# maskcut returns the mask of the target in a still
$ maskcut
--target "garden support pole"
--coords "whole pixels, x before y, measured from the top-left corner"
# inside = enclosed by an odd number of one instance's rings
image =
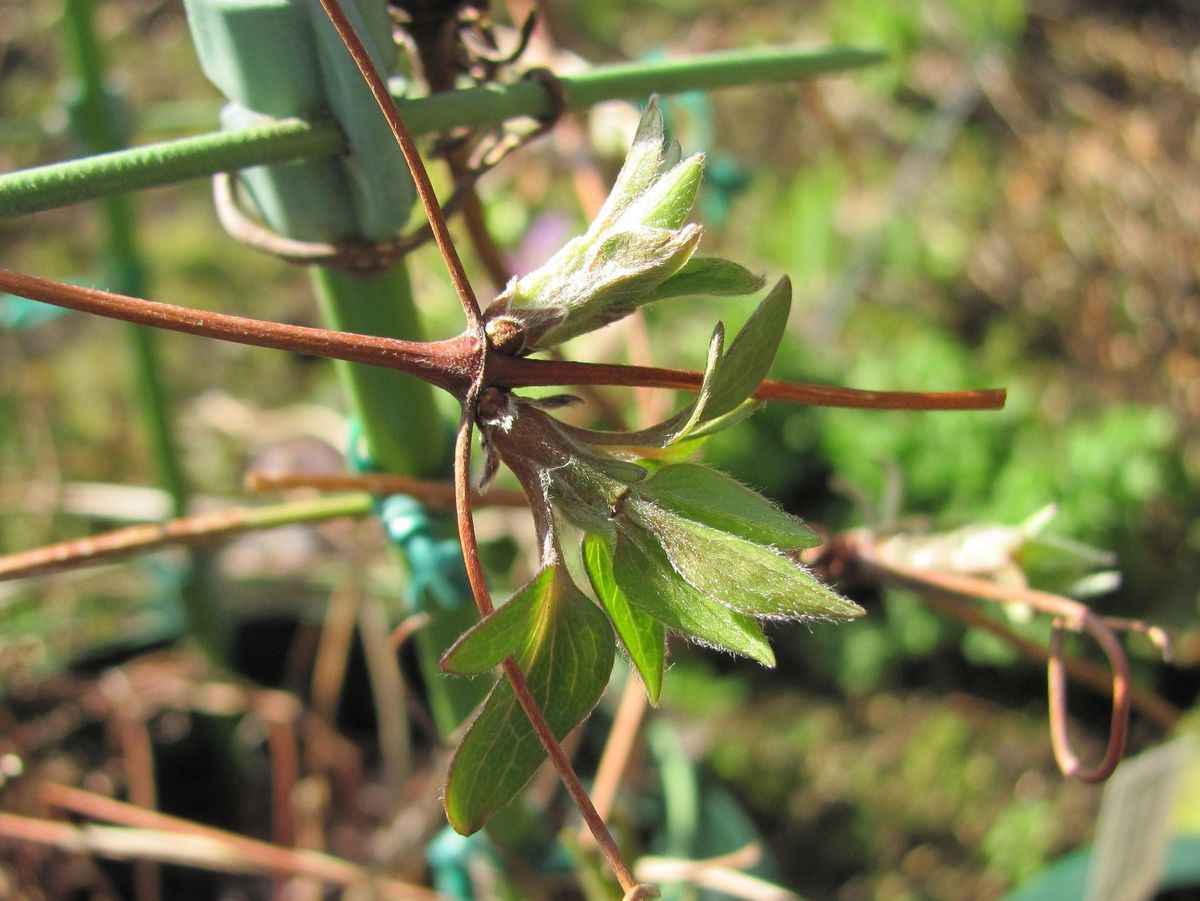
[[[287,239],[340,243],[388,241],[398,236],[408,220],[415,195],[407,167],[356,68],[318,5],[280,0],[186,0],[189,21],[205,73],[231,101],[221,113],[225,128],[257,127],[292,116],[333,115],[345,137],[339,153],[238,172],[242,200],[273,230]],[[425,477],[446,475],[449,439],[428,384],[396,370],[334,361],[364,448],[352,447],[349,458],[362,467]],[[418,340],[424,337],[404,263],[377,274],[354,274],[327,266],[310,267],[312,282],[326,326],[350,332]],[[464,680],[447,680],[436,668],[441,653],[475,618],[464,579],[459,579],[457,605],[452,591],[414,592],[413,604],[429,608],[430,622],[415,639],[439,731],[449,735],[481,700],[481,688]],[[383,0],[361,0],[345,4],[381,71],[391,70],[397,54]],[[395,542],[411,586],[448,582],[424,571],[431,567],[462,570],[459,561],[412,552],[433,524],[420,516],[416,534],[407,520],[394,528],[405,537]]]

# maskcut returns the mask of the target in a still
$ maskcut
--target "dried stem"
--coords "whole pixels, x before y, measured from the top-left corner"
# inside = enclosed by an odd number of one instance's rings
[[[468,321],[468,329],[474,335],[482,337],[483,325],[480,308],[441,211],[439,203],[420,155],[382,76],[377,71],[367,51],[337,0],[320,0],[322,6],[353,59],[385,118],[406,161],[433,231],[435,241],[444,260]]]
[[[1027,658],[1043,665],[1049,662],[1051,654],[1045,646],[1021,636],[998,621],[960,599],[926,592],[923,597],[926,604],[941,614],[958,620],[968,626],[986,631],[1000,639]],[[1130,685],[1131,706],[1166,730],[1173,729],[1182,714],[1178,709],[1157,695],[1136,685]],[[1078,682],[1101,694],[1108,694],[1112,688],[1109,671],[1081,658],[1070,656],[1062,658],[1068,674]]]
[[[1108,778],[1119,763],[1127,737],[1131,699],[1128,662],[1112,627],[1083,604],[1062,596],[1025,588],[1010,588],[982,579],[960,574],[925,570],[911,566],[882,552],[869,534],[860,532],[847,537],[846,543],[865,567],[886,580],[900,582],[924,593],[934,592],[1004,604],[1022,604],[1055,617],[1048,656],[1051,737],[1057,763],[1065,775],[1088,783],[1101,782]],[[1071,747],[1067,727],[1066,676],[1068,667],[1064,660],[1063,648],[1064,632],[1088,632],[1098,642],[1108,659],[1111,670],[1112,712],[1108,741],[1102,761],[1091,769],[1083,766]]]
[[[0,557],[0,581],[43,574],[63,569],[99,563],[176,544],[195,544],[217,540],[236,533],[296,523],[350,516],[366,516],[370,511],[369,497],[335,497],[315,501],[299,502],[255,508],[236,508],[158,523],[137,525],[7,555]]]
[[[364,491],[374,495],[407,494],[430,506],[453,508],[455,504],[455,485],[451,482],[419,479],[414,477],[388,473],[335,474],[317,473],[281,473],[262,471],[249,471],[244,478],[244,488],[255,493],[277,492],[305,488],[324,492],[348,490]],[[489,507],[522,508],[529,506],[525,495],[517,490],[492,489],[486,492],[471,491],[471,504],[474,509]]]
[[[52,845],[70,851],[85,851],[118,859],[137,857],[203,867],[226,872],[257,872],[314,877],[332,885],[361,886],[372,884],[372,877],[363,869],[347,861],[321,853],[289,849],[183,819],[143,809],[90,792],[48,782],[39,788],[42,802],[89,818],[124,824],[122,828],[91,825],[79,828],[59,821],[42,820],[0,813],[0,832],[2,836]],[[430,890],[388,879],[374,881],[386,897],[432,901],[440,896]]]

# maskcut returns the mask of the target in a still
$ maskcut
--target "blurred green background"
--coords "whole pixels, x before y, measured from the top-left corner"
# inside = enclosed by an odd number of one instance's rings
[[[706,458],[826,528],[947,529],[976,522],[1017,525],[1050,503],[1058,508],[1047,532],[1111,554],[1122,583],[1092,602],[1104,614],[1145,617],[1178,630],[1176,664],[1161,666],[1147,642],[1129,640],[1139,680],[1183,708],[1193,705],[1200,680],[1200,241],[1200,24],[1187,2],[946,1],[548,3],[545,18],[558,47],[595,63],[767,43],[834,41],[886,49],[886,65],[797,87],[742,89],[667,103],[669,124],[685,151],[706,150],[711,168],[700,198],[706,250],[795,282],[791,331],[772,375],[876,389],[941,390],[1006,385],[1010,402],[1002,413],[897,413],[771,408],[712,443]],[[1042,672],[991,638],[943,620],[906,592],[866,597],[871,616],[851,626],[775,629],[781,667],[772,672],[680,647],[668,677],[664,715],[679,723],[688,753],[743,804],[775,853],[783,882],[816,899],[995,897],[1090,838],[1098,791],[1062,780],[1050,759]],[[131,408],[128,363],[111,349],[118,325],[72,314],[27,329],[11,304],[0,340],[0,550],[10,552],[150,515],[156,498],[87,494],[86,485],[150,486],[155,476]],[[189,477],[201,496],[235,498],[246,463],[266,458],[304,461],[343,440],[339,389],[328,364],[175,335],[161,337]],[[232,243],[216,224],[206,183],[152,190],[134,200],[154,299],[311,325],[317,319],[304,274]],[[4,635],[42,635],[39,673],[178,628],[170,613],[149,602],[165,579],[151,563],[0,588]],[[210,128],[220,101],[197,67],[178,3],[112,0],[98,5],[98,23],[141,141]],[[72,156],[60,99],[67,74],[55,25],[57,2],[0,2],[0,171]],[[574,150],[562,137],[537,144],[481,184],[492,229],[519,265],[530,266],[585,224],[572,188]],[[321,585],[354,534],[238,543],[222,557],[223,601],[242,617],[297,611],[297,585]],[[4,266],[56,278],[92,278],[101,270],[99,220],[85,207],[0,222]],[[693,301],[650,308],[646,326],[656,365],[699,365],[715,318],[734,329],[750,311],[746,304]],[[418,298],[433,336],[457,333],[460,315],[436,253],[425,248],[411,260]],[[637,114],[618,104],[581,121],[596,145],[589,155],[610,179]],[[1080,745],[1095,756],[1103,743],[1105,702],[1079,693]],[[622,326],[575,343],[580,359],[623,358],[632,336]],[[1159,730],[1134,717],[1133,749],[1158,742]],[[398,591],[388,558],[374,552],[381,591]],[[482,518],[484,538],[504,535],[512,519]],[[1046,624],[1011,622],[1012,627],[1043,639]],[[3,662],[17,657],[16,638],[4,641]],[[360,554],[383,547],[371,532]]]

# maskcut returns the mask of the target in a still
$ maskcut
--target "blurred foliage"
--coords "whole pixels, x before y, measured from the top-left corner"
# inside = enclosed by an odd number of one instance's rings
[[[708,229],[702,249],[793,280],[798,298],[774,375],[887,390],[1008,386],[1011,400],[1003,413],[915,414],[769,408],[711,443],[707,459],[817,524],[941,530],[979,521],[1016,525],[1050,502],[1059,509],[1049,531],[1115,554],[1123,587],[1095,603],[1105,613],[1146,616],[1180,627],[1179,665],[1170,671],[1142,660],[1141,678],[1162,683],[1181,706],[1196,699],[1200,600],[1200,212],[1197,23],[1185,4],[1103,5],[1013,0],[850,0],[834,3],[564,0],[546,7],[558,43],[595,61],[768,42],[837,40],[885,47],[891,59],[880,69],[803,86],[733,91],[712,97],[713,124],[674,117],[684,150],[728,155],[751,182],[728,198],[728,223]],[[991,638],[936,617],[913,594],[886,592],[853,627],[776,630],[780,670],[764,676],[710,654],[675,647],[663,706],[686,724],[687,747],[746,803],[794,885],[811,898],[994,898],[1067,848],[1088,841],[1096,794],[1057,777],[1045,733],[1042,674]],[[33,330],[0,332],[0,550],[17,550],[104,527],[110,520],[51,502],[65,482],[151,483],[153,474],[131,416],[126,363],[109,351],[117,325],[69,315]],[[341,431],[313,409],[341,409],[337,385],[326,364],[167,334],[168,377],[182,399],[188,473],[204,494],[236,495],[244,463],[298,435],[338,444]],[[303,274],[230,243],[216,226],[206,184],[189,184],[136,198],[157,299],[299,323],[317,322]],[[8,134],[49,134],[39,143],[0,140],[0,170],[69,155],[54,96],[61,74],[51,31],[56,3],[0,4],[0,114]],[[103,3],[100,22],[135,109],[216,95],[199,74],[177,7],[145,0]],[[507,251],[534,266],[582,222],[570,187],[571,157],[536,145],[483,182],[490,223]],[[0,224],[5,265],[57,278],[99,270],[97,225],[88,210],[65,210]],[[136,624],[140,608],[109,599],[147,596],[144,577],[116,583],[110,575],[55,581],[46,621],[58,659],[82,657],[101,628],[69,612],[85,601]],[[699,365],[714,317],[736,330],[752,306],[725,300],[665,303],[646,317],[656,365]],[[436,254],[424,249],[413,257],[413,282],[433,336],[457,332],[461,319]],[[572,349],[587,359],[613,358],[630,341],[616,328]],[[32,614],[28,594],[2,594],[0,611],[24,624]],[[228,598],[241,603],[254,585],[227,561]],[[593,116],[593,132],[618,131],[630,116],[608,109]],[[1091,742],[1102,732],[1107,710],[1082,707]],[[509,534],[513,518],[481,517],[485,538]],[[1042,639],[1045,624],[1007,623]],[[715,147],[694,144],[710,127]]]

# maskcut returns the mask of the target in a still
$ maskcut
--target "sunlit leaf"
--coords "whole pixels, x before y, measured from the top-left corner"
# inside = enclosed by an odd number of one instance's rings
[[[590,713],[607,685],[615,653],[613,630],[603,612],[576,588],[564,570],[553,568],[553,576],[542,595],[541,614],[524,647],[515,659],[555,736],[560,740]],[[451,761],[444,798],[447,817],[457,832],[466,835],[478,830],[521,790],[547,755],[507,680],[502,678],[483,702]]]
[[[686,219],[696,196],[703,174],[704,154],[695,154],[667,170],[648,192],[636,204],[647,211],[642,221],[647,226],[669,229],[679,228]]]
[[[532,580],[518,590],[510,600],[480,621],[457,640],[442,657],[440,665],[444,672],[460,675],[473,675],[485,672],[498,665],[507,657],[518,653],[529,643],[538,625],[539,615],[554,576],[554,569],[547,567]]]
[[[589,230],[589,234],[598,233],[614,221],[650,187],[659,176],[664,150],[664,127],[662,114],[656,96],[651,98],[641,118],[630,150],[614,183],[612,190],[601,208]]]
[[[772,618],[799,619],[813,618],[843,620],[861,615],[862,609],[842,597],[818,580],[802,566],[773,548],[668,511],[638,496],[631,496],[625,509],[657,538],[676,573],[698,592],[741,613]]]
[[[663,467],[639,487],[640,494],[664,508],[717,529],[763,544],[786,549],[816,547],[820,542],[820,538],[799,519],[781,510],[761,495],[714,469],[696,464],[682,463]]]
[[[618,586],[613,571],[613,554],[609,545],[600,535],[590,534],[583,539],[582,555],[584,566],[594,591],[609,615],[618,635],[642,681],[651,704],[656,705],[661,691],[665,659],[665,630],[663,624],[633,605]]]
[[[716,257],[692,257],[679,271],[643,297],[645,303],[672,298],[704,295],[717,296],[740,296],[754,293],[763,286],[764,279],[737,263]]]
[[[752,395],[767,374],[774,360],[787,324],[791,301],[791,282],[785,276],[776,283],[737,335],[722,360],[712,397],[706,410],[706,417],[711,419],[732,411]]]
[[[753,658],[767,666],[774,666],[774,655],[761,628],[753,617],[738,613],[687,584],[674,569],[660,545],[653,535],[634,523],[626,522],[618,526],[613,571],[617,584],[631,603],[691,640]]]

